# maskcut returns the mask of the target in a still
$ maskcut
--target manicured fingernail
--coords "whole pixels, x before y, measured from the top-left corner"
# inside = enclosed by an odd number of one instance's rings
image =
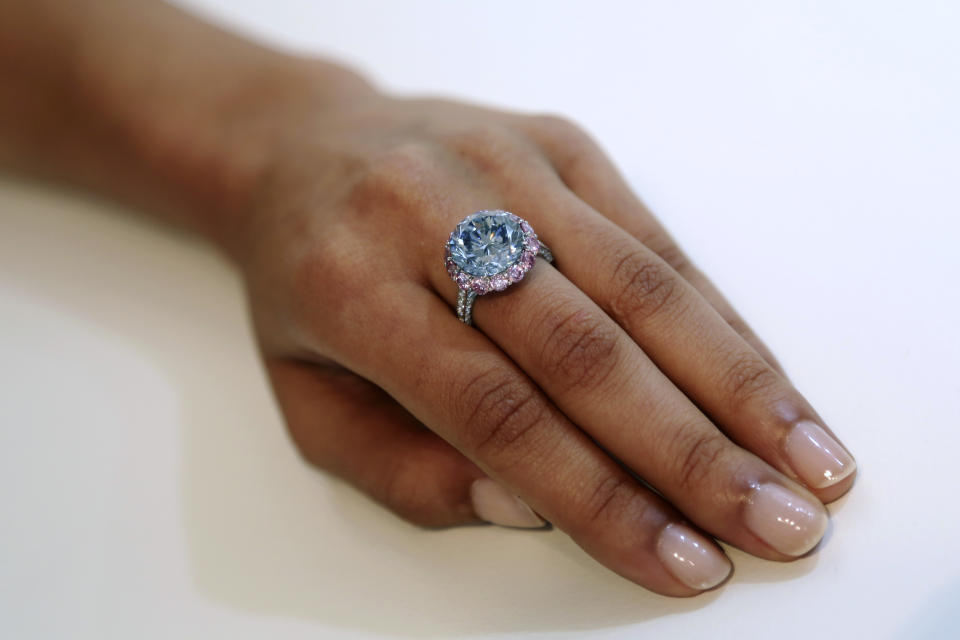
[[[856,463],[846,450],[822,428],[812,421],[801,421],[794,426],[786,439],[786,450],[792,467],[808,486],[819,489],[832,485],[849,476],[856,468]]]
[[[512,527],[531,528],[543,527],[546,523],[524,502],[518,497],[512,494],[495,481],[489,478],[481,478],[474,481],[470,490],[471,498],[475,512],[482,519],[495,524]]]
[[[730,573],[732,565],[725,555],[717,549],[712,542],[685,525],[673,523],[664,528],[660,534],[657,543],[657,554],[668,571],[681,582],[693,589],[702,590],[710,589],[725,580]]]
[[[776,550],[787,555],[796,556],[802,555],[814,547],[821,538],[828,523],[826,511],[820,502],[815,503],[779,485],[773,484],[763,484],[756,487],[750,495],[745,512],[745,521],[748,528],[756,535]]]

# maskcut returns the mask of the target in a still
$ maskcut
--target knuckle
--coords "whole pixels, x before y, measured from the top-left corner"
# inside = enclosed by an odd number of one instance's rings
[[[492,122],[485,122],[460,128],[440,136],[440,142],[462,159],[478,172],[501,180],[517,174],[528,161],[528,153],[524,152],[516,134],[504,125]]]
[[[606,476],[597,482],[584,506],[583,525],[592,528],[604,528],[620,521],[630,509],[637,494],[635,482],[625,476],[619,474]]]
[[[521,457],[530,446],[535,446],[537,434],[548,418],[547,407],[541,402],[535,389],[510,372],[492,369],[481,373],[468,382],[459,397],[466,398],[469,411],[464,421],[468,446],[480,456],[497,458],[505,462],[514,457]]]
[[[532,117],[532,125],[536,137],[552,150],[552,157],[558,171],[564,175],[575,175],[585,170],[591,174],[596,174],[591,169],[596,166],[599,149],[588,134],[577,124],[561,116],[549,114]]]
[[[437,167],[435,152],[428,144],[420,142],[403,142],[391,146],[365,159],[350,191],[349,202],[353,211],[360,215],[370,212],[377,213],[387,208],[406,210],[418,206],[429,192]]]
[[[711,476],[729,444],[719,432],[705,432],[702,428],[680,429],[680,446],[683,452],[679,457],[680,463],[678,470],[678,486],[683,491],[696,491],[709,482]]]
[[[580,126],[571,120],[563,116],[555,114],[547,113],[531,116],[530,119],[534,127],[550,137],[562,142],[582,142],[586,135]]]
[[[621,323],[642,323],[673,305],[679,300],[680,287],[677,277],[665,263],[653,258],[644,250],[639,249],[626,253],[619,261],[613,270],[612,285],[614,294],[611,304],[611,311]]]
[[[751,354],[736,357],[723,376],[721,388],[732,410],[737,411],[747,403],[771,390],[778,381],[778,376],[760,356],[755,354]]]
[[[442,134],[440,138],[449,148],[466,156],[481,155],[505,146],[513,138],[505,126],[490,122],[482,122],[466,126],[462,126],[452,131]]]
[[[563,317],[545,332],[546,337],[541,350],[541,360],[544,366],[567,390],[578,388],[590,391],[601,387],[616,367],[619,341],[615,325],[606,318],[590,311],[580,309]]]

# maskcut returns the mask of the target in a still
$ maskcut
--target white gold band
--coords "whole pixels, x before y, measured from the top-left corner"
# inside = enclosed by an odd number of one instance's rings
[[[479,294],[471,290],[459,289],[457,304],[457,316],[463,323],[469,326],[473,325],[472,313],[474,303]],[[552,252],[544,242],[540,241],[537,255],[543,258],[549,263],[554,263],[554,258]]]

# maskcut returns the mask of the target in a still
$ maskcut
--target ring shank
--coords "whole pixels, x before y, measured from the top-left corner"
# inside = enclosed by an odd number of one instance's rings
[[[473,325],[472,313],[474,302],[479,295],[473,291],[459,289],[457,304],[457,315],[460,321],[469,326]],[[549,263],[553,263],[554,259],[552,251],[541,240],[537,255],[543,258]]]

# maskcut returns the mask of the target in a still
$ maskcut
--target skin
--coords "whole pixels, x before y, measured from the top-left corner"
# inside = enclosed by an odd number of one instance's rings
[[[558,117],[501,112],[442,100],[401,98],[383,94],[347,68],[266,50],[159,3],[81,0],[70,3],[2,0],[0,28],[0,161],[9,170],[64,181],[134,204],[141,211],[198,232],[232,259],[245,278],[259,348],[293,439],[308,461],[351,482],[403,518],[428,528],[479,522],[468,495],[472,481],[487,475],[506,487],[610,569],[660,594],[696,595],[664,569],[654,553],[657,534],[669,523],[681,522],[762,558],[791,561],[751,533],[743,524],[743,504],[752,487],[768,481],[826,503],[850,490],[854,474],[823,490],[804,487],[785,456],[785,435],[799,419],[824,423],[787,379],[769,351],[639,201],[597,145],[578,127]],[[500,207],[528,219],[557,255],[556,268],[540,260],[522,283],[476,302],[474,331],[460,324],[452,311],[457,291],[444,269],[442,248],[451,229],[465,214]]]

